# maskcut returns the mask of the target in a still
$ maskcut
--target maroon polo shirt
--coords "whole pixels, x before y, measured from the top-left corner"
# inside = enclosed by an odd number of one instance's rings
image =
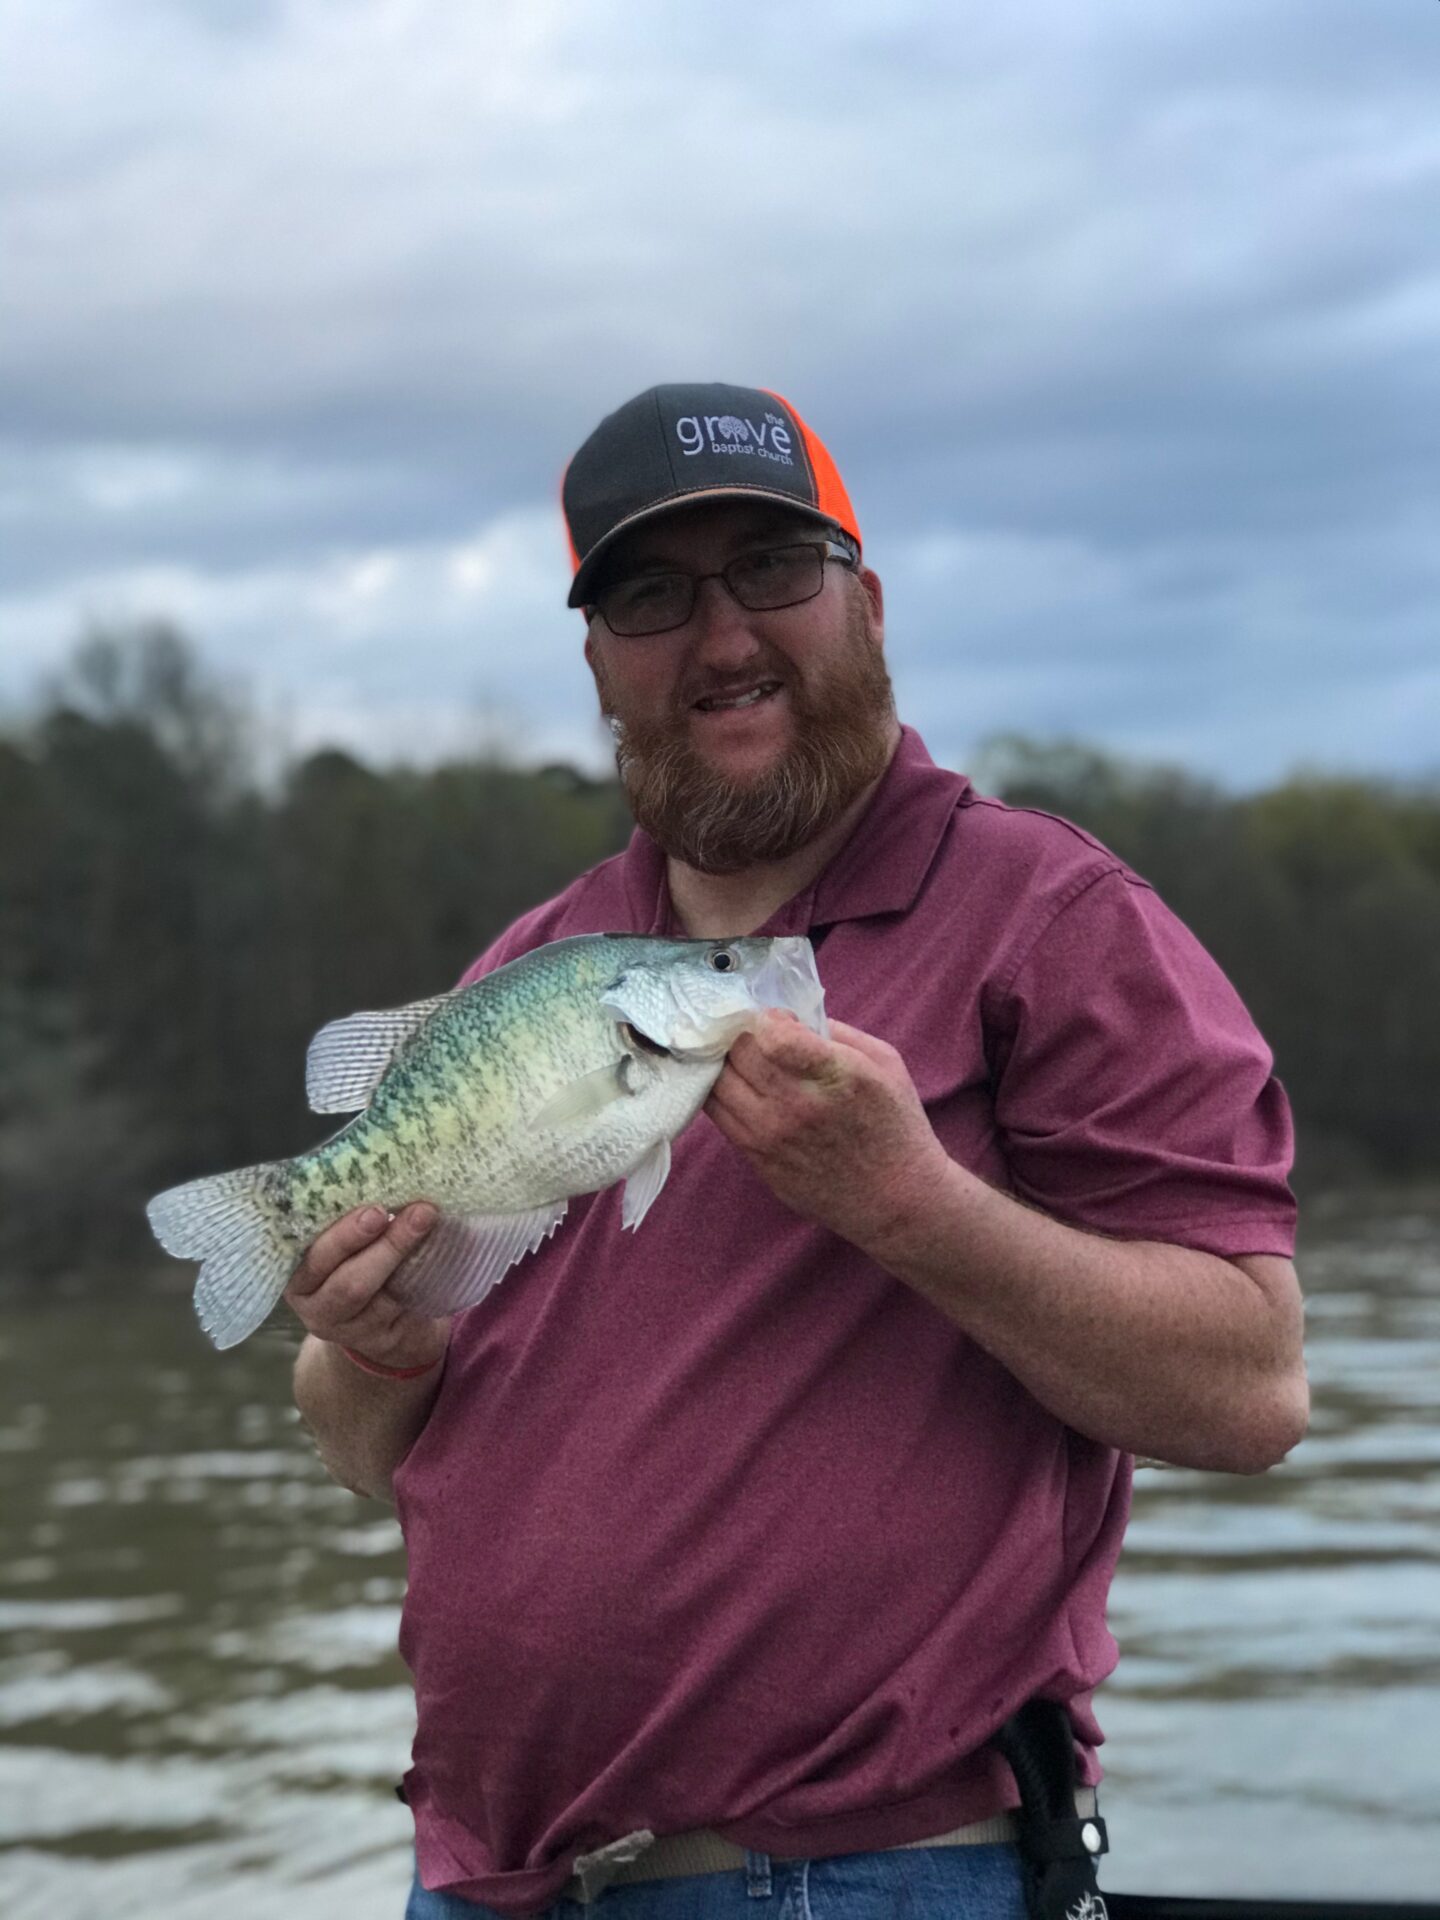
[[[566,1225],[477,1309],[458,1318],[437,1405],[395,1480],[410,1567],[401,1643],[418,1691],[418,1730],[408,1782],[423,1882],[517,1913],[554,1899],[576,1856],[636,1830],[717,1829],[744,1847],[793,1856],[885,1848],[992,1815],[1016,1797],[987,1740],[1020,1703],[1038,1691],[1069,1702],[1091,1782],[1099,1777],[1091,1693],[1116,1660],[1104,1606],[1128,1511],[1131,1461],[1064,1426],[941,1313],[838,1237],[787,1211],[703,1114],[676,1142],[670,1182],[637,1235],[621,1232],[618,1188],[572,1203]],[[827,869],[760,931],[815,937],[829,1012],[896,1045],[951,1156],[1073,1226],[1235,1255],[1291,1253],[1290,1118],[1267,1049],[1216,964],[1138,876],[1072,824],[982,797],[907,733],[870,809]],[[471,978],[551,939],[593,931],[676,933],[662,854],[639,832],[626,850],[520,921],[472,968]]]

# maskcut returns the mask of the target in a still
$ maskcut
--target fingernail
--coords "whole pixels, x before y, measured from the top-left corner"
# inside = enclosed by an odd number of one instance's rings
[[[411,1208],[409,1216],[409,1223],[413,1230],[426,1234],[433,1226],[438,1216],[437,1211],[433,1206],[422,1204]]]
[[[388,1217],[383,1209],[372,1207],[367,1209],[362,1215],[359,1223],[362,1230],[368,1234],[375,1235],[385,1226]]]

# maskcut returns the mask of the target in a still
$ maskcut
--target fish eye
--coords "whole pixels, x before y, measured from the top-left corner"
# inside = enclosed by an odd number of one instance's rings
[[[726,947],[720,947],[713,950],[709,957],[710,964],[713,970],[722,973],[727,973],[733,970],[737,964],[737,959],[733,951]]]

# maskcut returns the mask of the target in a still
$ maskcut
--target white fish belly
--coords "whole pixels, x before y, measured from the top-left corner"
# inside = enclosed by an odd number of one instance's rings
[[[674,1138],[695,1117],[719,1074],[721,1063],[665,1062],[638,1094],[621,1093],[596,1115],[558,1127],[540,1127],[522,1120],[496,1152],[457,1158],[440,1203],[461,1212],[507,1212],[528,1209],[553,1200],[598,1191],[626,1177],[660,1141]]]

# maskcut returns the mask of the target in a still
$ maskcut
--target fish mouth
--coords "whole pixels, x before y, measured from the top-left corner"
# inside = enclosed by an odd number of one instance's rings
[[[807,936],[784,936],[773,939],[768,956],[755,976],[754,989],[760,1004],[790,1011],[805,1026],[822,1038],[829,1038],[829,1031],[824,1009],[824,989],[818,974],[813,946]]]
[[[784,684],[780,679],[768,678],[731,690],[708,693],[692,703],[693,710],[703,713],[735,711],[758,705],[782,691]]]
[[[621,1036],[638,1051],[658,1057],[669,1058],[674,1057],[672,1049],[656,1041],[631,1021],[621,1023]]]

